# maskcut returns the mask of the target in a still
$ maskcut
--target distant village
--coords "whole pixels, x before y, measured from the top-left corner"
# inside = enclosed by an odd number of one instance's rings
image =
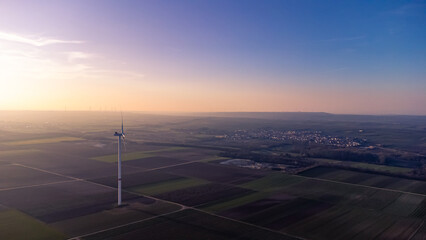
[[[363,139],[344,137],[339,137],[327,135],[324,134],[320,131],[292,130],[285,130],[287,131],[268,129],[244,130],[239,129],[230,134],[226,134],[216,137],[221,138],[227,141],[240,141],[257,139],[260,140],[285,141],[290,141],[305,142],[319,144],[329,145],[337,147],[357,147],[363,145],[361,144],[367,140]]]

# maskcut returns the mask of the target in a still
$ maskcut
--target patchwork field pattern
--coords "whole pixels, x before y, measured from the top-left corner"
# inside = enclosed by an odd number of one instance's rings
[[[169,239],[171,235],[174,239],[197,240],[202,239],[220,240],[245,239],[261,240],[265,239],[272,240],[287,240],[298,239],[292,237],[248,225],[219,217],[210,215],[194,210],[186,210],[180,212],[143,222],[104,232],[83,238],[88,240],[113,239],[134,239],[143,236],[147,239],[154,240],[158,240]]]
[[[39,144],[54,143],[60,142],[75,141],[80,141],[85,139],[74,137],[57,137],[55,138],[45,138],[26,140],[18,141],[8,142],[4,144],[14,146],[25,145]]]
[[[395,190],[409,192],[422,194],[426,194],[426,182],[424,181],[400,178],[387,176],[346,170],[336,169],[324,167],[317,167],[304,172],[300,174],[303,176],[318,178],[362,185]]]
[[[370,179],[383,176],[368,175],[369,179],[362,173],[357,172],[337,171],[328,168],[312,169],[300,176],[293,176],[280,173],[272,173],[262,178],[242,184],[239,186],[257,191],[253,194],[224,201],[206,207],[203,209],[228,217],[251,223],[309,239],[391,239],[409,239],[412,235],[414,239],[424,237],[424,231],[426,195],[396,190],[394,184],[369,185],[364,183],[380,182],[384,179],[374,181]],[[353,184],[355,178],[366,185]],[[401,183],[407,179],[395,179]],[[421,180],[414,184],[424,184]],[[393,187],[388,189],[383,186]]]
[[[123,196],[126,206],[116,208],[117,191],[116,155],[111,155],[117,150],[105,149],[105,155],[100,154],[104,146],[117,147],[105,142],[88,140],[80,152],[73,155],[81,142],[70,141],[31,145],[32,150],[0,151],[0,239],[21,239],[19,229],[37,239],[63,239],[77,237],[84,239],[136,239],[142,236],[148,239],[170,239],[171,235],[179,239],[293,239],[297,237],[309,239],[369,239],[373,238],[424,239],[426,232],[425,226],[426,214],[426,182],[322,167],[307,170],[299,175],[290,175],[279,172],[221,165],[216,150],[178,147],[162,147],[152,148],[134,143],[129,147],[131,151],[123,155]],[[60,150],[68,146],[69,150]],[[26,227],[19,227],[22,222]]]

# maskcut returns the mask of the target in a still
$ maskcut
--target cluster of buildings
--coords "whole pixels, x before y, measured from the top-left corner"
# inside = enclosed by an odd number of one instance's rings
[[[285,130],[263,129],[257,129],[255,130],[237,130],[230,134],[226,134],[220,137],[226,140],[231,141],[235,141],[254,140],[256,139],[261,140],[284,141],[306,142],[310,143],[330,145],[338,147],[355,147],[360,146],[363,140],[360,140],[355,138],[343,137],[339,137],[327,135],[324,134],[320,131],[292,130]]]

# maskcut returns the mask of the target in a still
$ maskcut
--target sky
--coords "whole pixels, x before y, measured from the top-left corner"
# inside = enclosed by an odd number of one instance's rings
[[[405,114],[426,115],[426,1],[332,1],[282,0],[278,1],[222,0],[165,1],[123,0],[24,1],[18,0],[0,0],[0,110],[61,110],[187,112],[236,112],[243,111],[258,112],[285,111],[322,112],[352,114]]]

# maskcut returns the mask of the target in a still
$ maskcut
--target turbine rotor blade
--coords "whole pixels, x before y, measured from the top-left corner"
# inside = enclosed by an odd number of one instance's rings
[[[127,151],[126,146],[125,135],[124,134],[122,135],[123,139],[123,143],[124,151],[126,152]]]
[[[123,121],[123,115],[121,111],[121,117],[122,123],[121,128],[121,132],[124,136],[124,129],[123,124],[124,126]]]

